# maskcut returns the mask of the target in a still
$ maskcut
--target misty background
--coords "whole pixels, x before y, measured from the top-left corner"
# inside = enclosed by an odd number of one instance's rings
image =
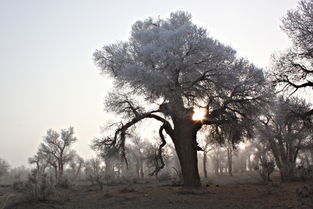
[[[117,40],[124,40],[128,38],[131,26],[135,21],[151,16],[167,17],[169,13],[178,10],[189,11],[193,15],[193,22],[207,29],[211,36],[216,37],[223,43],[228,44],[237,50],[239,56],[247,57],[251,62],[260,67],[267,68],[272,53],[287,48],[290,44],[286,36],[280,29],[281,19],[287,10],[296,8],[297,0],[278,0],[274,1],[240,0],[231,2],[224,0],[217,1],[209,0],[182,1],[174,0],[170,2],[163,0],[157,2],[140,0],[126,1],[86,1],[70,0],[66,1],[12,0],[0,0],[0,102],[0,149],[1,157],[9,162],[12,166],[27,165],[27,159],[35,153],[44,135],[49,128],[57,130],[70,126],[74,127],[78,141],[74,146],[80,156],[87,158],[95,155],[90,148],[91,140],[100,135],[101,128],[111,116],[105,113],[103,105],[104,98],[111,85],[111,81],[100,75],[93,61],[92,55],[94,51],[109,43],[113,43]]]

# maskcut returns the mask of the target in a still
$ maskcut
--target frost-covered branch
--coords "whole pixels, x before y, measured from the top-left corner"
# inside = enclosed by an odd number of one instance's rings
[[[313,15],[313,2],[311,1],[301,0],[297,9],[288,11],[287,15],[283,19],[281,27],[291,40],[293,45],[289,49],[282,53],[273,57],[273,65],[272,74],[275,85],[277,83],[280,88],[282,85],[282,90],[288,90],[292,92],[291,94],[295,93],[298,89],[311,88],[313,87]]]

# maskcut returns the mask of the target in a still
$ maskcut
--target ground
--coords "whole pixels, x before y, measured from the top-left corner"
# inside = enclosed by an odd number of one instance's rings
[[[177,186],[172,186],[167,182],[155,183],[157,182],[143,182],[139,184],[123,185],[106,185],[102,191],[95,187],[79,185],[67,190],[63,189],[59,189],[55,195],[49,201],[34,203],[23,201],[22,194],[14,192],[11,187],[1,187],[0,192],[0,209],[1,209],[5,199],[9,196],[5,209],[48,209],[52,208],[59,209],[118,209],[122,208],[133,209],[156,209],[160,208],[181,209],[222,209],[226,208],[235,209],[290,209],[305,208],[301,205],[296,190],[302,186],[301,182],[282,183],[278,180],[268,183],[260,182],[255,176],[243,175],[237,175],[232,177],[224,176],[210,178],[203,181],[203,187],[195,190],[187,189]]]

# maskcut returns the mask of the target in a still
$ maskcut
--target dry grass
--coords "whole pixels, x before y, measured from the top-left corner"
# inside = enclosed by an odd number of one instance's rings
[[[130,189],[127,185],[105,186],[103,192],[87,186],[82,186],[69,190],[60,190],[56,196],[47,202],[33,203],[21,202],[18,204],[10,204],[7,208],[22,209],[35,208],[46,209],[50,208],[65,209],[121,209],[119,208],[136,209],[146,208],[153,209],[162,208],[181,209],[185,208],[196,209],[222,209],[226,208],[245,209],[292,209],[303,208],[299,202],[297,196],[296,191],[302,184],[298,182],[288,183],[273,182],[268,184],[254,182],[246,183],[240,182],[238,177],[229,177],[227,184],[215,184],[228,177],[220,177],[209,180],[213,183],[196,190],[187,190],[180,187],[175,187],[155,184],[137,185],[133,185]]]

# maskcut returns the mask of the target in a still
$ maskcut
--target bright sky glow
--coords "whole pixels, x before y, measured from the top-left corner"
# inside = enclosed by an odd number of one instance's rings
[[[192,119],[195,121],[200,121],[205,119],[206,110],[203,108],[195,108],[194,111],[194,115],[193,113]]]
[[[27,165],[27,159],[36,153],[39,144],[49,128],[56,130],[73,126],[78,140],[74,147],[82,157],[88,158],[94,155],[89,146],[92,139],[100,135],[100,127],[105,125],[111,117],[103,111],[104,107],[104,98],[111,86],[111,81],[100,75],[93,61],[92,53],[104,45],[128,38],[133,23],[137,20],[146,18],[150,16],[166,18],[172,12],[178,10],[188,11],[192,14],[194,23],[207,29],[209,34],[223,43],[228,44],[238,51],[239,55],[245,57],[260,67],[268,66],[271,54],[286,48],[290,45],[286,36],[280,29],[281,19],[288,9],[296,8],[298,0],[239,0],[235,1],[223,0],[174,0],[170,1],[164,0],[151,2],[144,0],[123,1],[119,0],[112,1],[98,0],[56,0],[52,1],[44,0],[0,0],[0,7],[0,106],[0,157],[6,159],[12,166]]]

